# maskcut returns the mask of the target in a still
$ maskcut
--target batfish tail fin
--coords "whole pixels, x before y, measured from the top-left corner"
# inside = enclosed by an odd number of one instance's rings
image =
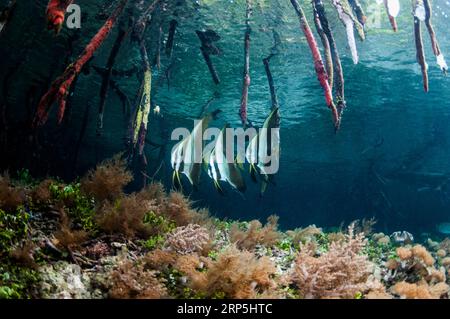
[[[257,174],[258,174],[257,170],[254,164],[250,164],[250,175],[253,182],[256,183],[258,182],[257,178]]]
[[[178,171],[176,170],[174,170],[172,177],[172,184],[175,189],[179,191],[183,191],[183,189],[180,176]]]

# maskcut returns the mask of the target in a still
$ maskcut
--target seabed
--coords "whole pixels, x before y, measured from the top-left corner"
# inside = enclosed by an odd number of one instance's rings
[[[189,299],[212,298],[288,298],[344,298],[348,299],[397,298],[448,298],[447,274],[450,264],[450,239],[446,238],[439,242],[429,239],[422,243],[415,242],[411,235],[406,232],[389,235],[373,232],[375,220],[362,220],[331,230],[325,230],[313,225],[303,228],[286,231],[279,230],[276,216],[269,217],[265,225],[257,221],[234,221],[217,219],[206,209],[194,208],[192,202],[178,191],[166,192],[161,184],[155,183],[136,193],[127,194],[122,190],[133,178],[124,161],[117,157],[99,165],[78,181],[69,184],[53,179],[37,181],[26,175],[16,181],[4,175],[0,179],[0,298],[184,298]]]

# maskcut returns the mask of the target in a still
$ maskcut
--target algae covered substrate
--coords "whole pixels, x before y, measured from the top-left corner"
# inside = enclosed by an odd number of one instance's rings
[[[358,298],[378,299],[405,298],[447,298],[449,288],[446,275],[450,264],[450,242],[448,238],[439,242],[429,239],[423,244],[415,242],[411,234],[405,232],[388,235],[373,232],[374,220],[358,220],[338,228],[325,230],[313,225],[286,231],[278,230],[278,216],[271,216],[264,225],[259,220],[247,221],[221,220],[210,215],[207,209],[195,208],[188,198],[176,191],[166,192],[161,183],[153,183],[138,192],[125,194],[124,188],[133,178],[122,159],[116,157],[100,164],[85,176],[73,183],[66,183],[56,179],[36,180],[25,174],[16,181],[5,175],[0,178],[1,267],[0,296],[4,298],[204,298]]]

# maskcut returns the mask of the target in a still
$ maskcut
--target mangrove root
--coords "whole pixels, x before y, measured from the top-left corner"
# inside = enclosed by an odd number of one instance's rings
[[[220,84],[220,79],[216,70],[211,60],[210,55],[220,55],[220,50],[215,46],[213,42],[217,42],[221,38],[218,34],[212,30],[202,31],[197,30],[196,32],[201,42],[201,46],[200,48],[205,61],[211,74],[213,80],[216,85]]]
[[[97,130],[97,134],[100,135],[103,129],[103,120],[105,107],[112,76],[113,71],[113,67],[123,42],[127,35],[129,31],[122,26],[120,27],[117,37],[111,50],[104,73],[102,75],[102,82],[100,92],[100,99],[98,115]]]
[[[315,1],[312,2],[313,8],[314,22],[316,29],[317,33],[318,33],[322,43],[324,50],[325,61],[327,74],[328,74],[328,79],[330,87],[333,88],[333,63],[331,54],[331,50],[329,41],[324,31],[321,23],[321,19],[315,7]]]
[[[352,57],[354,64],[357,64],[359,60],[356,44],[354,33],[354,29],[355,27],[361,40],[365,40],[365,35],[363,27],[359,21],[355,18],[351,11],[350,5],[347,0],[332,0],[332,3],[336,9],[338,13],[339,18],[342,22],[346,28],[347,40],[351,51]]]
[[[384,4],[389,18],[390,23],[394,32],[396,32],[398,29],[396,18],[398,15],[400,9],[400,5],[399,0],[384,0]]]
[[[154,61],[154,65],[156,65],[157,69],[160,70],[161,68],[161,49],[162,35],[163,31],[162,30],[162,26],[160,25],[158,29],[158,35],[157,39],[158,39],[157,43],[155,60]]]
[[[426,63],[425,56],[421,27],[420,21],[425,19],[424,18],[423,4],[422,0],[415,0],[414,7],[414,30],[416,50],[416,56],[418,64],[420,65],[423,79],[423,86],[426,93],[429,89],[428,76],[428,64]]]
[[[60,32],[65,18],[65,14],[68,7],[70,5],[73,3],[73,0],[50,0],[47,6],[46,12],[47,20],[47,24],[48,30],[54,30],[57,35]]]
[[[339,128],[341,121],[343,111],[346,106],[345,100],[344,85],[344,78],[342,66],[338,51],[335,40],[330,28],[326,15],[324,6],[322,0],[313,0],[313,10],[316,16],[319,21],[322,31],[325,35],[329,44],[331,54],[333,69],[334,80],[333,81],[335,89],[337,105],[336,105],[338,113],[339,118],[337,128]]]
[[[16,5],[16,0],[11,0],[4,10],[3,8],[3,10],[0,13],[0,36],[1,34],[9,20],[13,12]]]
[[[144,36],[148,23],[151,19],[151,15],[161,1],[162,0],[154,0],[145,11],[141,14],[140,18],[136,21],[135,25],[133,26],[132,39],[139,43],[141,42]]]
[[[271,97],[272,106],[272,110],[278,108],[279,108],[279,104],[274,83],[273,77],[270,68],[270,60],[272,56],[271,54],[270,56],[264,59],[263,60],[268,81]]]
[[[170,23],[169,30],[168,38],[166,44],[166,56],[169,58],[171,58],[173,52],[174,42],[175,35],[177,26],[178,26],[178,22],[177,21],[173,19]]]
[[[334,123],[337,128],[339,124],[339,117],[335,104],[334,106],[333,98],[332,89],[329,84],[328,78],[317,43],[310,27],[308,23],[304,14],[303,10],[298,3],[297,0],[291,0],[291,4],[292,4],[295,10],[300,21],[301,28],[306,38],[311,51],[315,67],[315,70],[319,81],[323,89],[327,105],[331,109]]]
[[[142,60],[144,65],[145,65],[144,78],[140,92],[139,104],[136,111],[136,115],[135,120],[133,126],[133,136],[132,141],[134,149],[138,144],[139,148],[139,154],[143,156],[143,152],[145,144],[145,139],[147,134],[148,120],[150,112],[151,106],[151,92],[152,74],[147,52],[144,41],[142,41],[140,46]]]
[[[359,1],[360,0],[349,0],[349,3],[359,22],[362,26],[364,26],[366,22],[367,18],[361,5]]]
[[[67,97],[73,82],[78,75],[82,70],[84,65],[89,61],[97,50],[108,36],[119,16],[122,12],[128,0],[121,0],[121,1],[109,18],[93,38],[83,52],[75,62],[67,67],[63,74],[54,81],[46,94],[41,98],[33,123],[33,128],[45,124],[48,118],[50,108],[54,102],[58,102],[59,106],[58,115],[57,114],[58,123],[61,123],[64,115]]]
[[[436,56],[437,62],[438,65],[444,74],[447,74],[448,68],[448,67],[445,60],[443,55],[440,50],[440,49],[434,29],[431,22],[432,12],[431,4],[431,0],[424,0],[425,16],[425,23],[429,33],[432,47],[434,55]]]
[[[252,13],[252,5],[251,0],[247,0],[246,3],[247,4],[246,11],[246,28],[244,44],[244,58],[245,60],[244,65],[243,86],[241,100],[240,109],[239,113],[243,127],[247,126],[247,113],[248,99],[249,87],[251,82],[250,73],[250,35],[251,33],[250,20]]]

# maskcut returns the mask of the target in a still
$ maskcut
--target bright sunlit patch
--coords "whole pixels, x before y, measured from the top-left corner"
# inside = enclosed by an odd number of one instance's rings
[[[397,17],[399,13],[400,9],[400,5],[399,0],[387,0],[387,7],[389,14],[393,17]]]

